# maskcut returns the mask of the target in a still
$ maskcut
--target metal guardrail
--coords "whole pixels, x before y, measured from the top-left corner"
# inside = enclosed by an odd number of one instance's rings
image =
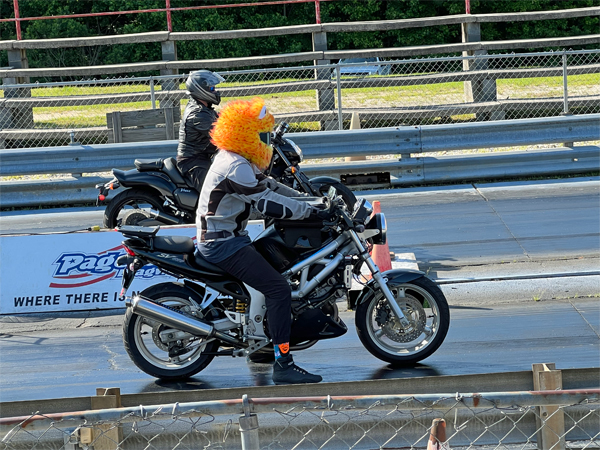
[[[440,125],[306,133],[291,133],[287,136],[301,146],[307,159],[377,155],[402,155],[402,159],[374,160],[307,165],[302,166],[309,176],[323,175],[366,174],[383,172],[390,174],[391,185],[398,185],[495,177],[582,173],[599,170],[600,156],[597,146],[493,153],[444,157],[424,157],[420,154],[440,151],[563,143],[570,143],[600,140],[600,114],[531,119],[472,123],[456,125]],[[132,169],[135,158],[161,158],[175,155],[178,141],[158,141],[144,143],[112,144],[5,150],[1,154],[0,176],[48,174],[77,174],[106,172],[113,168]],[[81,177],[70,181],[3,181],[0,202],[3,207],[9,207],[75,203],[94,201],[96,196],[93,185],[103,180],[96,177]]]
[[[489,122],[454,125],[439,125],[305,133],[291,133],[287,136],[299,145],[307,159],[358,156],[426,153],[456,150],[588,141],[600,139],[600,114]],[[140,158],[156,158],[176,155],[177,141],[155,141],[139,143],[123,143],[1,150],[0,176],[67,173],[91,173],[104,172],[114,168],[124,169],[133,167],[133,160]]]

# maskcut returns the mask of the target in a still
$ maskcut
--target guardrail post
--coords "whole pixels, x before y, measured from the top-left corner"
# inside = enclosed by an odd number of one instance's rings
[[[563,115],[569,115],[568,90],[568,85],[567,56],[566,51],[563,51],[562,57],[563,79],[563,98],[564,102],[563,109]]]
[[[242,398],[244,414],[239,417],[239,423],[241,435],[242,450],[260,450],[258,429],[259,430],[258,418],[256,414],[250,412],[250,408],[248,396],[245,393]]]
[[[0,129],[22,128],[24,129],[33,128],[33,106],[14,108],[1,106],[0,109]],[[19,49],[15,50],[8,50],[8,65],[13,69],[25,69],[29,67],[27,55],[25,49]],[[14,87],[4,87],[4,99],[15,98],[22,98],[31,97],[31,88],[22,88]],[[8,77],[3,79],[3,86],[30,83],[29,77]]]
[[[567,79],[568,75],[567,60],[567,55],[566,51],[563,51],[562,59],[563,77],[563,111],[562,115],[566,116],[571,115],[569,110],[568,91],[568,83]],[[562,144],[565,147],[573,147],[575,142],[566,142]]]
[[[123,441],[123,430],[120,424],[106,424],[104,425],[95,425],[92,430],[92,443],[94,450],[114,450],[121,448],[119,444]],[[96,388],[96,396],[91,396],[91,409],[95,410],[99,409],[120,408],[121,404],[120,388]]]
[[[359,112],[355,111],[352,114],[352,116],[350,126],[350,130],[362,129],[361,128]],[[353,161],[366,160],[366,156],[347,156],[349,157],[345,157],[345,161]]]
[[[177,61],[177,47],[175,41],[163,41],[161,43],[162,55],[163,61]],[[162,91],[173,91],[179,89],[179,78],[170,78],[168,79],[162,79],[160,82]],[[164,97],[161,97],[160,104],[160,108],[166,108],[175,107],[180,108],[180,100],[170,98],[168,95]],[[164,69],[160,71],[160,75],[176,75],[179,73],[177,69]]]
[[[156,105],[155,86],[155,81],[153,76],[151,76],[149,86],[150,84],[150,92],[152,109],[156,109]]]
[[[495,79],[477,79],[470,81],[464,81],[465,98],[466,102],[472,102],[476,103],[485,102],[497,102],[497,89]],[[487,50],[477,50],[473,51],[463,51],[463,57],[471,57],[463,60],[463,70],[467,71],[474,70],[483,71],[488,69],[488,60],[485,58],[478,58],[478,56],[487,55]],[[462,33],[462,42],[466,43],[471,42],[477,42],[481,41],[481,34],[480,23],[477,22],[461,23]],[[502,111],[475,113],[476,120],[503,120],[506,114]]]
[[[564,411],[557,406],[538,406],[536,410],[537,446],[538,450],[565,450],[565,434]],[[562,374],[560,370],[556,370],[555,363],[532,364],[534,390],[538,391],[543,390],[562,390]]]
[[[330,83],[330,85],[326,88],[318,88],[316,93],[318,111],[330,111],[333,117],[335,106],[335,97],[333,89]],[[312,32],[313,51],[327,51],[327,39],[326,32]],[[327,67],[322,69],[315,69],[315,80],[326,80],[331,83],[331,77],[332,73],[331,68]],[[328,119],[320,120],[320,125],[321,131],[338,129],[339,126],[336,120]],[[314,64],[318,66],[330,64],[330,60],[316,60]]]

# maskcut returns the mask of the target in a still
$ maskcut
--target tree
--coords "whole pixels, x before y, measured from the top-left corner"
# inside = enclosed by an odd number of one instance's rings
[[[274,27],[315,23],[315,9],[312,3],[202,9],[172,12],[173,30],[178,32],[228,30]],[[22,22],[23,39],[61,38],[167,31],[166,13],[162,12],[108,15],[98,17],[28,21]],[[322,23],[400,19],[441,16],[464,13],[465,5],[464,0],[336,0],[321,3]],[[212,59],[310,51],[312,47],[310,34],[245,39],[202,41],[183,41],[178,43],[179,59]],[[129,63],[161,59],[160,43],[28,51],[30,67],[42,67]],[[376,32],[332,33],[328,35],[328,47],[333,50],[378,48],[423,45],[437,45],[460,42],[460,27],[453,25]],[[529,22],[483,23],[482,30],[483,40],[503,40],[593,34],[598,33],[598,20],[595,16],[582,18]],[[165,0],[19,0],[21,17],[28,17],[165,8]],[[471,0],[471,13],[489,13],[563,9],[600,6],[600,0]],[[0,28],[2,39],[16,39],[14,22],[2,22]],[[203,0],[201,6],[229,5],[257,0]],[[0,2],[0,17],[14,17],[12,2],[5,0]],[[174,8],[200,5],[198,0],[170,0]],[[8,64],[6,51],[0,54],[0,67]]]

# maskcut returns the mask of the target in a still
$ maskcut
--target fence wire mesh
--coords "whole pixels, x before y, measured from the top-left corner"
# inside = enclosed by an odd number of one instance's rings
[[[563,114],[586,114],[600,112],[600,50],[518,54],[478,55],[463,57],[429,58],[389,61],[368,58],[361,62],[342,61],[335,65],[221,72],[226,81],[219,86],[225,102],[235,98],[263,97],[278,120],[289,122],[294,132],[348,129],[353,113],[358,113],[362,128],[387,127],[557,116]],[[187,103],[184,74],[173,76],[125,78],[63,82],[7,84],[7,80],[0,87],[0,148],[18,148],[65,145],[74,141],[86,144],[99,144],[111,141],[109,113],[172,107],[183,109]]]
[[[94,412],[45,416],[40,415],[18,419],[2,419],[0,448],[5,449],[222,449],[398,449],[521,449],[526,450],[597,449],[600,444],[600,408],[597,390],[594,394],[568,399],[555,406],[533,406],[536,397],[528,393],[510,393],[511,402],[507,404],[491,394],[473,394],[473,402],[465,402],[461,396],[440,396],[432,401],[422,401],[418,396],[401,398],[361,397],[328,398],[320,403],[300,398],[258,399],[250,402],[256,413],[256,426],[247,426],[244,420],[253,415],[238,415],[243,410],[239,402],[235,407],[233,401],[211,402],[212,409],[205,404],[195,403],[108,410]]]

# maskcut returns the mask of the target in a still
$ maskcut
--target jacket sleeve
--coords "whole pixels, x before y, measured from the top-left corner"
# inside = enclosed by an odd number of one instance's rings
[[[274,192],[278,194],[282,195],[286,197],[304,197],[308,196],[308,194],[297,191],[283,184],[278,182],[274,179],[270,177],[264,177],[259,183],[265,185]]]
[[[265,215],[278,219],[289,219],[300,220],[308,217],[312,210],[311,206],[307,203],[293,199],[272,190],[263,182],[259,183],[257,178],[250,164],[245,163],[237,165],[231,169],[227,177],[227,190],[233,195],[247,203],[251,203],[258,211]],[[293,189],[285,188],[297,194]]]

